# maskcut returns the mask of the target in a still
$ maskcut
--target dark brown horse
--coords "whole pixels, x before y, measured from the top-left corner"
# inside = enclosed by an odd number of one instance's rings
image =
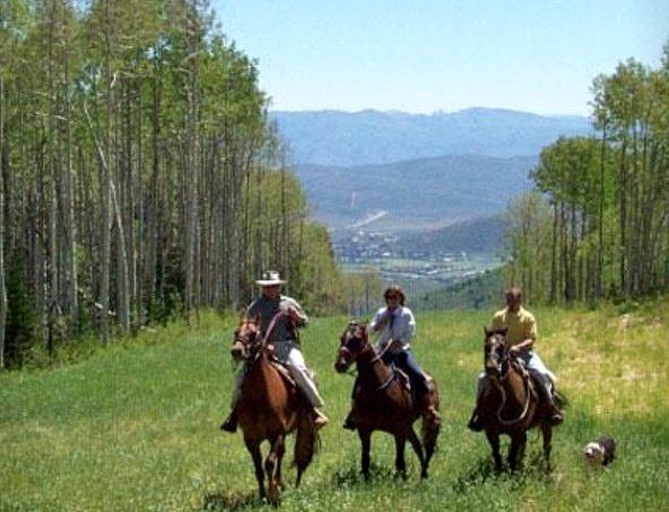
[[[506,339],[506,330],[491,331],[484,327],[485,336],[484,343],[484,363],[487,381],[479,400],[478,408],[484,424],[486,435],[491,447],[496,471],[502,470],[502,461],[500,450],[499,436],[506,433],[511,439],[508,457],[510,469],[515,470],[523,457],[526,445],[528,430],[536,426],[540,429],[543,439],[543,452],[547,467],[550,467],[550,460],[552,436],[552,427],[547,418],[547,405],[540,401],[535,390],[537,384],[520,360],[510,355],[510,346]]]
[[[242,385],[241,398],[237,405],[237,413],[245,444],[252,457],[261,498],[267,498],[274,505],[278,505],[282,483],[281,466],[285,448],[286,437],[293,431],[297,431],[294,452],[294,463],[297,468],[296,488],[300,484],[302,475],[313,458],[318,442],[318,435],[308,416],[308,408],[304,399],[288,376],[277,364],[271,361],[272,348],[265,341],[259,327],[260,323],[259,319],[252,320],[242,317],[240,324],[234,333],[234,339],[231,351],[233,358],[245,361],[245,374]],[[261,445],[266,439],[269,443],[269,452],[264,462],[264,472],[261,457]],[[265,475],[268,481],[268,489],[265,488]]]
[[[403,379],[390,367],[385,364],[369,342],[365,324],[351,321],[341,337],[335,365],[336,372],[345,373],[355,362],[358,374],[354,408],[355,423],[362,446],[362,472],[365,478],[369,478],[371,435],[376,429],[394,435],[396,449],[395,464],[396,470],[401,476],[406,477],[406,464],[404,454],[405,443],[408,439],[420,462],[422,479],[428,477],[428,466],[435,449],[440,427],[439,421],[428,419],[427,415],[423,415],[422,446],[413,427],[413,423],[421,414],[417,405]],[[430,400],[438,410],[439,398],[436,383],[432,380],[430,384]]]

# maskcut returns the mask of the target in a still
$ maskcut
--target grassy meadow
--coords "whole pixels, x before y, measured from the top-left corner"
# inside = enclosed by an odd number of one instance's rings
[[[308,363],[315,370],[332,424],[323,429],[321,450],[305,474],[301,488],[293,488],[292,437],[285,460],[283,510],[430,511],[454,510],[539,511],[594,511],[669,510],[669,425],[669,380],[667,362],[667,331],[669,327],[669,298],[625,310],[610,305],[598,311],[531,308],[539,321],[538,352],[558,377],[561,390],[571,399],[565,423],[554,432],[553,470],[546,473],[540,463],[541,439],[536,431],[530,432],[524,468],[515,473],[493,474],[486,437],[464,428],[473,404],[476,378],[481,366],[483,325],[488,323],[491,312],[433,312],[417,314],[419,331],[413,348],[420,362],[438,380],[442,398],[443,429],[428,481],[419,481],[416,456],[408,449],[409,478],[405,481],[393,477],[394,448],[391,437],[377,432],[372,439],[373,477],[366,483],[359,474],[360,447],[357,435],[340,428],[348,408],[352,376],[335,374],[332,365],[340,333],[348,318],[315,318],[303,334],[303,347]],[[165,511],[269,509],[258,499],[251,461],[240,435],[223,434],[218,428],[228,409],[233,370],[227,351],[235,319],[203,315],[196,327],[173,326],[110,345],[77,362],[49,369],[0,374],[0,511]],[[618,458],[608,469],[586,467],[581,454],[584,445],[605,432],[619,441]]]

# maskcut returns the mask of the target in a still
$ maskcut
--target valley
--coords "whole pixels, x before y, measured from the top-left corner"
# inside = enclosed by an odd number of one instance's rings
[[[398,282],[415,298],[468,280],[501,266],[504,228],[503,213],[513,199],[533,188],[530,172],[538,163],[541,150],[562,136],[586,135],[591,132],[589,120],[583,117],[545,116],[500,109],[473,108],[457,112],[416,115],[399,112],[364,111],[353,113],[333,111],[271,112],[295,160],[293,168],[304,189],[310,204],[312,218],[326,226],[331,236],[337,261],[346,272],[364,272],[371,268],[386,282]]]

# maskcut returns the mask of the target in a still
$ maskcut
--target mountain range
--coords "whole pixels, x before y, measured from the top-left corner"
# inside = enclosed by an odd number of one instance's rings
[[[479,155],[503,158],[525,155],[537,156],[542,149],[562,136],[586,135],[593,132],[588,118],[579,116],[547,116],[502,109],[472,108],[451,113],[413,114],[395,111],[387,112],[368,110],[353,113],[333,110],[315,111],[273,111],[269,116],[276,121],[283,140],[288,146],[290,159],[294,165],[311,164],[346,167],[381,164],[451,155]]]

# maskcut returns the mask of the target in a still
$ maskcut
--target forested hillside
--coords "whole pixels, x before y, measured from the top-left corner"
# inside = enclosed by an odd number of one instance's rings
[[[257,65],[212,25],[213,19],[198,0],[97,0],[88,2],[4,0],[0,10],[0,367],[20,365],[34,346],[49,350],[78,333],[93,329],[104,340],[177,315],[188,315],[202,307],[231,307],[254,294],[253,282],[263,268],[276,268],[289,279],[289,285],[315,313],[338,308],[338,277],[326,229],[307,220],[306,198],[294,176],[284,168],[280,141],[267,116],[268,97],[259,89]]]
[[[439,228],[480,217],[497,215],[506,207],[512,198],[531,189],[533,185],[528,175],[538,161],[534,156],[499,158],[476,155],[450,155],[436,158],[402,161],[390,164],[349,167],[339,167],[304,165],[296,166],[296,174],[303,184],[316,218],[335,232],[343,228],[359,225],[379,211],[384,211],[384,215],[368,226],[373,230],[414,231]]]
[[[632,59],[618,65],[614,74],[597,76],[593,82],[593,115],[597,136],[561,138],[544,149],[532,176],[538,191],[519,196],[506,212],[505,221],[508,227],[506,249],[511,259],[506,279],[523,286],[534,299],[556,303],[580,301],[594,302],[602,298],[627,299],[669,292],[669,126],[669,42],[664,47],[661,67],[654,69]]]

